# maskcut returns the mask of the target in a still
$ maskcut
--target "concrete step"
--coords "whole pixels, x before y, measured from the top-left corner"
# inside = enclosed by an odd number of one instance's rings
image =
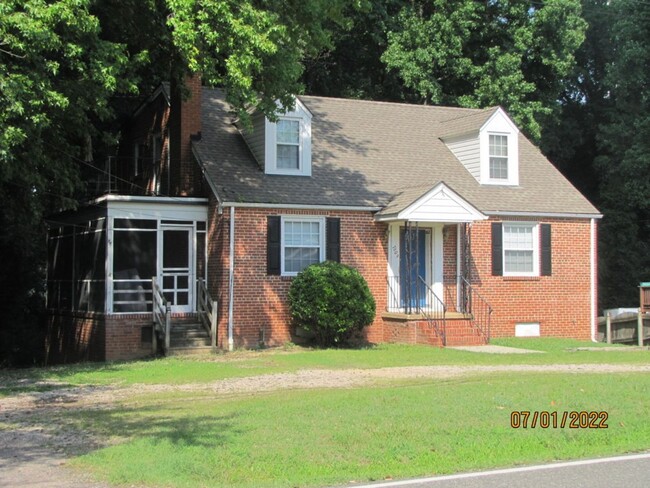
[[[199,329],[176,330],[172,328],[170,335],[171,339],[177,338],[175,339],[194,338],[204,338],[209,337],[207,333],[203,328]]]
[[[212,347],[208,345],[208,346],[182,347],[171,347],[167,352],[167,356],[193,355],[206,355],[214,353]]]
[[[172,347],[183,347],[206,346],[210,346],[210,338],[206,336],[201,337],[170,338],[170,342]]]

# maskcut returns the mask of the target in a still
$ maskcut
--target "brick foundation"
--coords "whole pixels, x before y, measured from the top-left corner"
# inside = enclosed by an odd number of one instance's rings
[[[102,314],[74,313],[51,313],[48,318],[48,331],[46,339],[46,363],[51,364],[57,364],[84,361],[110,361],[136,359],[151,356],[152,352],[151,335],[149,331],[152,325],[151,314],[106,315]]]

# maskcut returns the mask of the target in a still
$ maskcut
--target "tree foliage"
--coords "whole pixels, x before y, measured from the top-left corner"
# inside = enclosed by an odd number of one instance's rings
[[[34,311],[42,301],[44,249],[42,215],[44,210],[71,205],[65,196],[70,195],[79,183],[77,158],[91,159],[89,140],[100,135],[93,127],[110,116],[109,97],[119,90],[128,91],[133,88],[124,76],[130,59],[122,45],[102,40],[98,19],[90,13],[90,0],[65,0],[54,2],[39,0],[5,0],[0,5],[0,140],[0,200],[3,210],[1,219],[0,252],[5,263],[0,272],[0,309],[3,319],[1,356],[27,359],[30,342],[39,336]]]
[[[278,109],[275,100],[290,106],[290,95],[301,91],[302,58],[327,46],[329,26],[344,22],[343,7],[355,4],[345,0],[307,0],[299,2],[240,0],[5,0],[0,3],[0,204],[6,209],[1,218],[0,254],[12,263],[0,272],[3,324],[1,357],[15,356],[16,334],[25,336],[25,323],[36,320],[30,297],[42,304],[44,241],[43,213],[74,206],[77,202],[71,198],[81,183],[79,172],[117,140],[116,95],[145,93],[159,81],[173,77],[181,81],[187,72],[200,72],[207,82],[227,88],[229,100],[244,119],[250,105],[257,105],[271,117]]]
[[[608,88],[607,98],[609,103],[599,126],[599,141],[600,153],[596,159],[595,166],[601,182],[600,191],[601,206],[605,215],[601,231],[602,283],[606,305],[617,306],[635,304],[638,298],[636,286],[642,281],[650,281],[650,4],[636,0],[621,0],[606,7],[610,13],[610,37],[613,50],[605,72],[604,83]]]
[[[388,47],[382,57],[388,68],[398,72],[407,88],[412,90],[426,103],[463,106],[476,108],[497,105],[505,107],[517,122],[532,138],[539,139],[541,133],[540,120],[542,115],[549,113],[566,77],[570,73],[574,63],[574,53],[583,41],[586,22],[580,17],[580,0],[550,0],[542,3],[519,0],[484,2],[473,0],[432,0],[428,1],[415,1],[405,6],[398,15],[398,29],[388,33]]]

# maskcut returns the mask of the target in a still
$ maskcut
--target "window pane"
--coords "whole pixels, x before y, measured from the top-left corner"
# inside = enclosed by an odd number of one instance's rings
[[[320,253],[318,248],[295,248],[287,247],[285,250],[285,272],[299,272],[307,266],[319,262],[319,255]]]
[[[505,269],[507,272],[520,273],[533,273],[533,251],[515,251],[505,250]]]
[[[278,144],[277,149],[277,167],[283,169],[299,169],[299,147],[296,145],[286,145]]]
[[[504,248],[514,250],[533,250],[533,231],[532,226],[522,226],[506,225],[504,228]]]
[[[189,268],[189,231],[183,230],[163,230],[163,268]]]
[[[279,120],[277,124],[277,142],[280,144],[284,143],[287,144],[299,144],[299,121],[295,120]]]
[[[152,276],[156,276],[156,266],[157,236],[155,232],[139,231],[116,231],[114,233],[113,251],[114,255],[113,270],[115,279],[139,279],[150,280]]]
[[[507,136],[503,135],[489,135],[489,156],[501,156],[506,157],[508,156],[507,145]]]
[[[508,179],[508,151],[507,136],[503,135],[489,135],[489,168],[490,178],[495,179]]]
[[[495,157],[490,157],[490,178],[495,179],[508,179],[508,167],[507,158]]]
[[[320,222],[296,222],[286,221],[284,225],[284,246],[320,246]]]

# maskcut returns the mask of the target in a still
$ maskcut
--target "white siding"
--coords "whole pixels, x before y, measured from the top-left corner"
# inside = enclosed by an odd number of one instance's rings
[[[446,140],[445,142],[448,147],[456,157],[472,175],[478,182],[480,179],[480,171],[481,167],[480,162],[480,147],[478,133],[467,136]]]
[[[476,217],[471,211],[451,197],[444,191],[439,191],[431,196],[409,212],[408,218],[411,220],[422,221],[453,222],[460,222],[473,221]]]
[[[248,146],[259,165],[263,168],[265,163],[265,117],[259,113],[252,116],[252,124],[253,126],[252,131],[244,131],[244,137]]]

